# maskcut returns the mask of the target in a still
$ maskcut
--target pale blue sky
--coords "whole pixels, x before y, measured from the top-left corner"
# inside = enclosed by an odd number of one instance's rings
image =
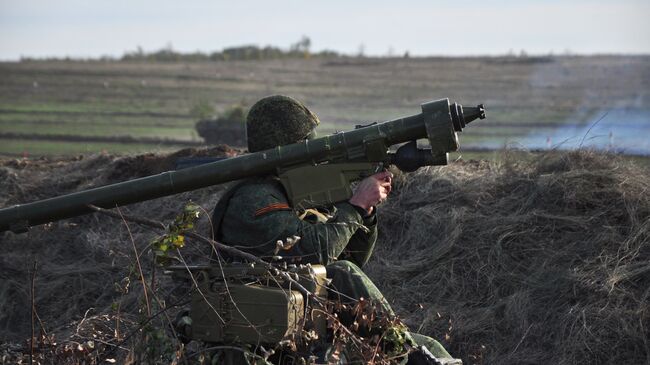
[[[548,0],[510,1],[506,0],[404,1],[360,0],[299,1],[295,0],[256,1],[248,0],[229,1],[105,0],[0,0],[0,60],[15,60],[21,56],[40,57],[54,56],[95,57],[103,55],[120,56],[126,51],[141,46],[147,51],[157,50],[170,43],[175,50],[209,52],[227,47],[246,44],[288,46],[305,34],[312,39],[312,50],[331,49],[352,54],[357,53],[363,43],[367,55],[386,55],[391,48],[396,55],[408,50],[412,55],[464,55],[503,54],[511,50],[517,53],[523,49],[530,54],[563,53],[567,50],[580,54],[611,53],[649,54],[650,50],[650,1],[630,0]]]

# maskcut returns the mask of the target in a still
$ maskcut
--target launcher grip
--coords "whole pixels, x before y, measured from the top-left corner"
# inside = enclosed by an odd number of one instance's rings
[[[351,183],[372,175],[383,170],[383,163],[358,162],[360,163],[335,163],[316,165],[309,165],[293,168],[279,173],[280,180],[287,193],[290,204],[297,209],[303,209],[328,206],[337,202],[346,201],[352,197]]]

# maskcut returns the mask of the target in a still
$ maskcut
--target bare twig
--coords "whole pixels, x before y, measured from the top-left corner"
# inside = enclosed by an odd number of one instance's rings
[[[121,220],[128,218],[127,220],[131,222],[139,224],[146,227],[150,227],[156,229],[166,229],[166,226],[161,222],[140,217],[128,215],[124,215],[120,213],[116,213],[108,209],[101,208],[97,206],[93,205],[86,205],[91,209],[101,213]]]
[[[585,140],[585,139],[593,128],[608,115],[609,111],[607,111],[595,122],[594,122],[583,136],[579,145],[579,148],[581,148]]]
[[[116,207],[117,212],[124,223],[130,237],[133,248],[135,255],[140,278],[142,282],[145,301],[147,308],[147,316],[150,317],[151,315],[151,307],[150,302],[148,297],[146,281],[145,280],[140,261],[139,256],[135,242],[130,229],[128,225],[127,221],[122,214],[119,208],[120,207]]]
[[[92,308],[87,309],[82,319],[77,326],[75,334],[78,335],[81,329],[81,327],[86,320],[88,315],[91,310],[94,310],[94,308],[90,307]]]
[[[150,288],[151,292],[155,295],[156,285],[156,280],[155,282],[156,276],[156,263],[155,254],[154,250],[151,250],[151,257],[152,259],[150,271],[151,270]]]
[[[35,280],[37,267],[37,263],[35,257],[33,260],[32,271],[30,277],[31,286],[30,289],[30,297],[31,319],[31,329],[30,350],[29,361],[30,365],[34,364],[33,363],[34,352],[35,330],[35,324],[34,326],[35,318]]]
[[[117,305],[117,309],[115,319],[115,332],[114,330],[115,337],[119,342],[120,338],[120,323],[121,305],[123,294],[119,301]]]
[[[511,355],[515,353],[519,347],[523,342],[533,325],[531,324],[526,330],[518,343],[513,350],[511,354]]]
[[[200,205],[198,205],[198,206],[207,218],[209,227],[210,227],[210,234],[209,238],[213,240],[217,239],[215,237],[215,235],[214,228],[212,220],[208,211]]]
[[[45,329],[45,328],[44,324],[39,315],[37,311],[35,309],[34,314],[36,319],[39,325],[40,332],[44,335],[47,336],[47,332]]]
[[[371,356],[370,363],[368,364],[373,365],[375,364],[375,359],[377,356],[381,342],[385,334],[386,333],[382,333],[380,337],[377,341],[377,343],[373,350],[373,352]]]

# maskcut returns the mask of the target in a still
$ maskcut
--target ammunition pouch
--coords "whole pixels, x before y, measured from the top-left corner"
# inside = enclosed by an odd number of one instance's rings
[[[275,345],[286,339],[298,339],[303,331],[316,334],[316,338],[323,340],[326,338],[326,319],[324,309],[306,295],[295,289],[292,283],[272,274],[264,268],[244,263],[230,263],[216,266],[170,267],[175,278],[192,279],[195,289],[192,293],[189,317],[182,320],[183,327],[180,332],[189,339],[199,340],[213,343],[238,343]],[[326,268],[321,265],[302,265],[288,268],[289,273],[303,287],[316,296],[327,300],[326,277]]]

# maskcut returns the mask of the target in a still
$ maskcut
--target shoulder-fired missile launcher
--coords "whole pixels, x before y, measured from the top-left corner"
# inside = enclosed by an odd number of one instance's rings
[[[89,205],[108,208],[130,204],[245,178],[269,174],[278,174],[294,207],[327,204],[348,199],[351,195],[349,183],[392,165],[406,172],[414,171],[423,166],[448,164],[448,153],[459,149],[458,133],[473,120],[486,118],[483,104],[476,107],[464,107],[447,99],[442,99],[421,104],[421,113],[380,123],[375,123],[352,130],[310,140],[175,171],[170,171],[155,175],[25,204],[0,209],[0,231],[25,232],[29,227],[94,212]],[[428,140],[429,148],[418,148],[416,142],[419,138]],[[393,153],[388,148],[406,142]]]

